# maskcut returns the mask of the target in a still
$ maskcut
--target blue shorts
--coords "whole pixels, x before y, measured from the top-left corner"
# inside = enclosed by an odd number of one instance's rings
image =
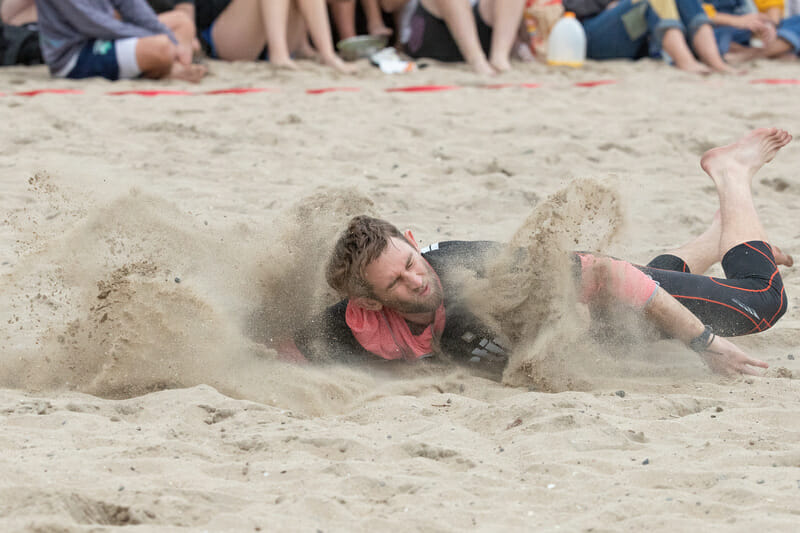
[[[208,56],[213,59],[219,59],[217,52],[216,47],[213,41],[212,33],[214,25],[213,22],[210,26],[200,32],[200,39],[203,46],[204,50]]]
[[[121,78],[136,78],[141,73],[136,62],[135,50],[138,39],[134,38],[128,38],[115,41],[99,40],[90,40],[79,52],[75,65],[65,76],[71,79],[79,79],[93,77],[101,77],[111,80],[117,80]]]

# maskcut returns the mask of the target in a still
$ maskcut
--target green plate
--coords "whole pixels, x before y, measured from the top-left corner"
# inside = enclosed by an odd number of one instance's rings
[[[353,61],[359,59],[368,57],[372,54],[386,47],[388,40],[388,36],[378,36],[364,35],[353,37],[339,41],[336,46],[341,57],[348,61]]]

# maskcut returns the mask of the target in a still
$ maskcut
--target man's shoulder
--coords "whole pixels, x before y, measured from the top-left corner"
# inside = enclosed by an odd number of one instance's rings
[[[498,252],[505,246],[501,242],[482,240],[475,241],[459,240],[449,240],[436,242],[421,248],[421,252],[425,257],[436,256],[448,257],[453,256],[465,256],[467,257]]]
[[[457,241],[443,241],[431,244],[422,248],[421,252],[423,256],[431,265],[437,273],[441,275],[443,270],[454,268],[466,269],[476,271],[483,271],[488,260],[498,255],[503,249],[505,245],[494,241]]]
[[[343,300],[331,305],[310,320],[301,328],[295,332],[294,337],[295,344],[303,355],[312,362],[321,363],[337,362],[344,363],[360,363],[371,359],[370,355],[358,342],[346,322],[346,315],[348,300]]]

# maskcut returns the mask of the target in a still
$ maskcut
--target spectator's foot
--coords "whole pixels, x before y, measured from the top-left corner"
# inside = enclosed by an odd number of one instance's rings
[[[208,70],[206,66],[201,64],[195,64],[191,63],[187,65],[182,64],[176,61],[173,65],[168,78],[197,83],[207,74]]]
[[[393,33],[392,29],[381,23],[377,25],[368,25],[368,31],[369,35],[376,36],[383,36],[390,37]]]
[[[726,63],[721,64],[712,66],[712,70],[717,73],[729,75],[737,75],[737,76],[746,74],[748,71],[747,69],[737,68]]]
[[[746,47],[742,47],[734,51],[730,51],[724,55],[724,60],[732,65],[736,65],[757,59],[762,56],[761,50],[757,48]]]
[[[303,44],[293,52],[293,57],[300,59],[319,60],[320,56],[316,50],[307,42],[307,41]]]
[[[321,58],[323,64],[335,69],[337,71],[344,74],[354,74],[359,71],[356,65],[347,63],[340,58],[339,56],[334,54],[334,55],[327,57]]]
[[[470,65],[474,72],[481,76],[485,76],[489,77],[497,75],[498,71],[484,58],[481,58],[480,60],[470,63]]]
[[[800,58],[793,52],[789,52],[785,53],[771,58],[781,61],[788,62],[797,62]]]
[[[290,58],[270,58],[270,64],[277,68],[281,69],[294,70],[298,70],[298,66],[296,62]]]
[[[501,73],[506,72],[511,70],[511,64],[507,56],[502,58],[490,58],[489,63],[494,68],[497,73]]]
[[[711,73],[712,71],[708,66],[695,60],[690,61],[685,64],[681,65],[676,64],[676,67],[683,71],[696,74],[707,75]]]

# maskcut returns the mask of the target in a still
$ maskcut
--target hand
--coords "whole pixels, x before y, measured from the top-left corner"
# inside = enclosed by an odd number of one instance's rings
[[[776,29],[771,20],[760,13],[750,13],[736,17],[736,27],[750,31],[766,45],[772,42],[776,36]]]
[[[740,374],[759,375],[761,374],[752,367],[767,368],[769,364],[760,360],[748,357],[744,352],[731,342],[716,335],[706,351],[700,354],[711,370],[716,373],[729,376]]]
[[[193,53],[191,47],[179,43],[175,48],[175,59],[181,64],[185,66],[191,65],[192,61]]]
[[[755,34],[762,42],[764,46],[768,46],[770,44],[777,38],[777,30],[775,26],[771,21],[766,21],[768,22],[764,22],[763,27],[757,32]]]
[[[766,23],[759,13],[748,13],[746,14],[735,16],[735,27],[742,29],[746,29],[755,32]]]

